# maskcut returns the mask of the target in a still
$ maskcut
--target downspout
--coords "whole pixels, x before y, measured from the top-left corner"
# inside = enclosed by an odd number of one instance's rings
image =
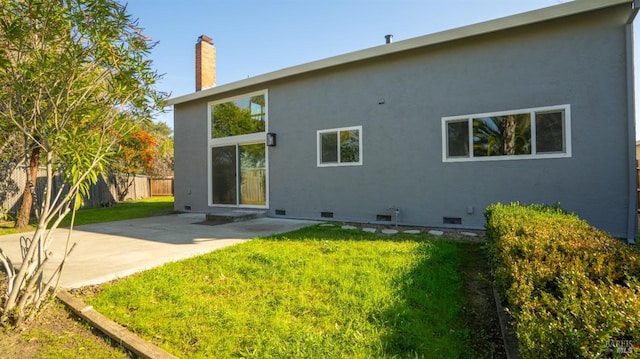
[[[626,51],[627,105],[628,129],[628,190],[628,209],[627,232],[627,242],[631,244],[635,243],[638,229],[638,191],[635,143],[635,95],[634,50],[633,22],[640,8],[640,0],[634,0],[632,4],[632,11],[625,25]]]

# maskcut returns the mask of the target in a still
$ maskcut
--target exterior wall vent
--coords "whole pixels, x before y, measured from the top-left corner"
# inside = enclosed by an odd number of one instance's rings
[[[334,217],[334,213],[332,212],[321,212],[321,217],[324,218],[332,218]]]
[[[443,217],[443,224],[462,224],[462,219],[458,217]]]
[[[392,220],[392,215],[381,214],[377,214],[379,215],[376,215],[376,220],[379,221],[391,222]]]
[[[187,205],[185,205],[184,208],[184,210],[191,210],[191,206]]]
[[[276,209],[275,212],[276,215],[282,215],[282,216],[286,215],[286,210],[282,209]]]

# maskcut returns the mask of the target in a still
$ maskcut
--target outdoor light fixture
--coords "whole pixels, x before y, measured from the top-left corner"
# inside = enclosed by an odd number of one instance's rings
[[[276,146],[276,134],[274,133],[267,133],[266,141],[266,145],[272,147]]]

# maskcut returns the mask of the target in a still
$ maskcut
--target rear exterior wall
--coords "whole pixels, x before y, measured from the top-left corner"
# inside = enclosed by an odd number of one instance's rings
[[[626,60],[624,21],[628,15],[628,8],[622,6],[600,11],[446,43],[265,84],[268,91],[269,131],[277,134],[277,147],[268,147],[269,185],[269,215],[276,216],[275,210],[284,210],[289,218],[322,219],[321,212],[332,212],[336,221],[376,222],[377,214],[394,214],[389,208],[399,208],[399,224],[435,227],[482,228],[484,208],[494,202],[556,203],[586,219],[593,225],[621,237],[626,237],[628,202]],[[532,108],[565,104],[571,105],[571,158],[523,159],[471,162],[442,162],[442,117]],[[207,100],[176,105],[176,184],[176,209],[183,210],[186,204],[196,211],[207,211],[207,163]],[[362,166],[317,167],[317,130],[362,125]],[[443,224],[443,217],[461,218],[461,225]]]

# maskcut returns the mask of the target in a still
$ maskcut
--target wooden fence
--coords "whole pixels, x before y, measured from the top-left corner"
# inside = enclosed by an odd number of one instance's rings
[[[172,177],[170,178],[149,178],[150,196],[172,196],[174,192],[174,186],[173,188],[174,182]]]
[[[137,175],[130,186],[129,191],[124,200],[138,199],[145,198],[156,195],[173,195],[173,178],[151,178],[147,176]],[[24,167],[15,170],[10,175],[8,179],[0,177],[0,181],[5,185],[0,188],[0,207],[14,213],[19,209],[20,203],[26,180],[26,175]],[[101,177],[97,183],[90,188],[90,196],[86,199],[83,207],[95,207],[108,206],[117,202],[117,194],[115,185]],[[39,169],[36,181],[36,195],[41,198],[44,194],[44,190],[46,178],[46,173],[45,169]],[[53,190],[55,194],[59,190],[63,183],[61,175],[56,175],[53,180]]]
[[[257,168],[253,169],[242,169],[242,176],[240,185],[241,201],[242,204],[253,205],[264,205],[266,202],[266,181],[265,170],[261,168]]]

